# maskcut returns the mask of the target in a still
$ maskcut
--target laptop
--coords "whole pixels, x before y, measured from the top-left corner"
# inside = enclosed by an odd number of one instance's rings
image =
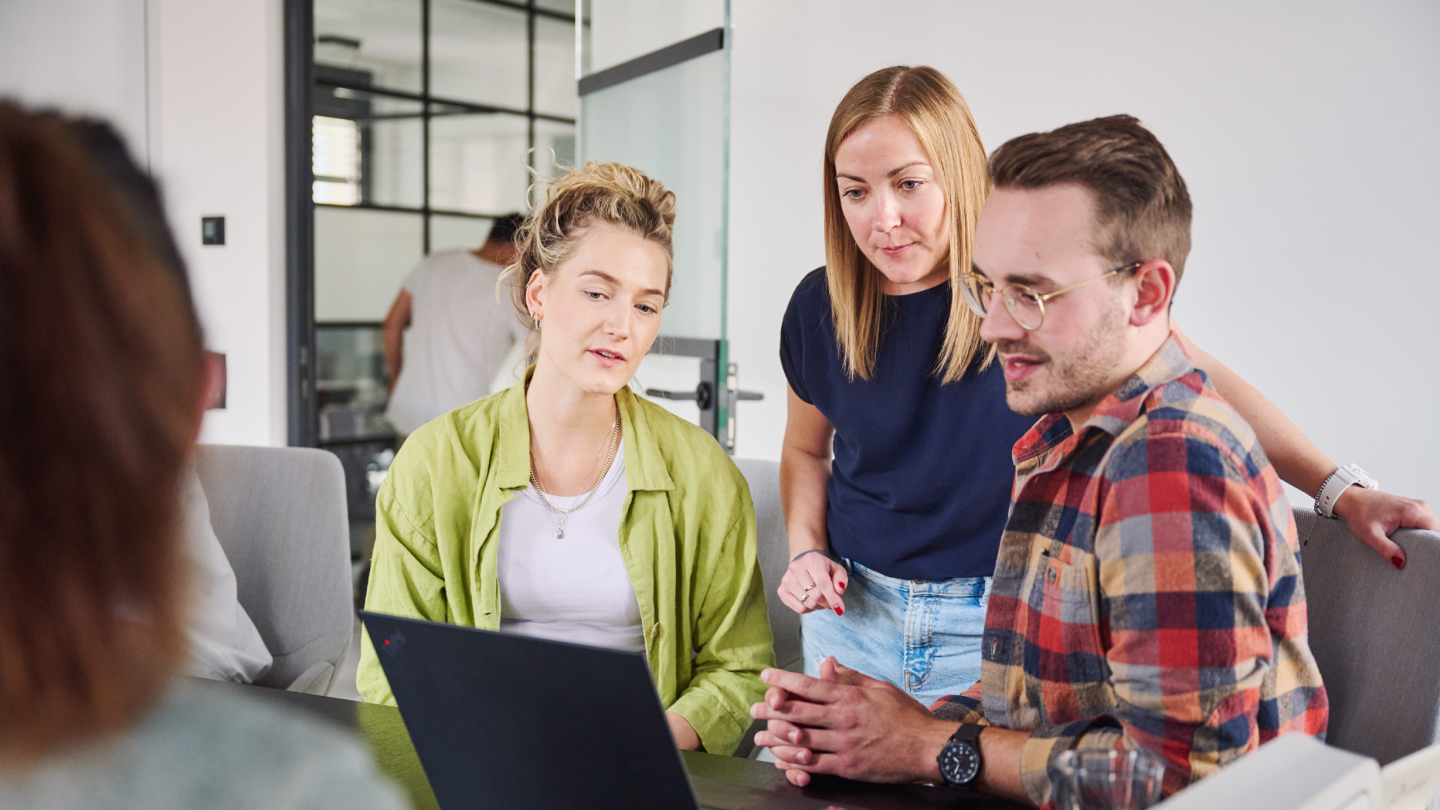
[[[642,654],[364,612],[360,612],[434,794],[443,810],[490,808],[557,810],[572,808],[672,808],[680,810],[816,810],[835,804],[756,790],[702,777],[688,777]]]

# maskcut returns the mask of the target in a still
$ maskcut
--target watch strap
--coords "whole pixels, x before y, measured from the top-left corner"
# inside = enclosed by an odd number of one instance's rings
[[[1343,492],[1351,485],[1357,485],[1369,489],[1379,489],[1378,482],[1357,465],[1352,463],[1348,463],[1339,467],[1326,478],[1316,496],[1314,508],[1317,514],[1328,519],[1338,519],[1334,512],[1334,506]]]
[[[978,750],[979,746],[978,741],[980,734],[987,726],[971,723],[966,723],[961,725],[959,729],[951,735],[950,740],[958,742],[964,742],[969,744]]]

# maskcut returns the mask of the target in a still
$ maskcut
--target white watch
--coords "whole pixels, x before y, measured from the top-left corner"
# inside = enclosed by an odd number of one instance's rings
[[[1338,519],[1333,510],[1341,494],[1351,485],[1357,485],[1367,489],[1379,490],[1378,482],[1357,465],[1352,463],[1348,463],[1341,466],[1326,479],[1316,496],[1314,508],[1317,514],[1328,519]]]

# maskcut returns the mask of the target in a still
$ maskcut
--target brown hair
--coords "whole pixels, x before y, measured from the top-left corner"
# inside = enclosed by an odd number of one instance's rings
[[[665,286],[667,299],[673,273],[673,228],[675,216],[675,195],[636,169],[615,163],[589,162],[582,167],[558,178],[548,187],[544,200],[519,229],[515,237],[517,257],[501,277],[501,284],[508,283],[517,317],[533,333],[536,327],[526,302],[526,288],[535,272],[544,272],[548,278],[568,256],[590,227],[598,223],[606,223],[626,229],[663,247],[667,258],[667,275]]]
[[[931,163],[944,193],[949,221],[949,260],[952,298],[943,347],[935,369],[945,383],[958,381],[981,353],[986,364],[992,355],[979,336],[980,321],[963,301],[960,274],[970,270],[975,222],[990,188],[983,144],[967,105],[957,88],[935,68],[895,66],[876,71],[855,84],[839,103],[829,124],[824,155],[823,195],[825,210],[826,269],[835,334],[849,378],[872,379],[884,318],[883,276],[868,260],[850,232],[841,207],[834,158],[842,142],[857,129],[877,119],[892,115],[900,117],[914,132]]]
[[[105,156],[94,153],[87,130],[52,113],[32,113],[0,100],[0,754],[23,762],[67,743],[123,727],[145,708],[166,682],[183,653],[180,562],[176,534],[178,482],[196,432],[203,377],[200,330],[182,274],[152,237],[159,212],[124,188]]]
[[[1060,184],[1077,184],[1089,190],[1095,199],[1097,229],[1093,243],[1098,253],[1118,265],[1163,258],[1173,267],[1178,285],[1191,244],[1190,227],[1193,207],[1184,181],[1161,142],[1133,116],[1115,115],[1060,127],[1049,132],[1028,134],[1012,139],[997,149],[990,159],[990,171],[996,187],[1034,189]]]

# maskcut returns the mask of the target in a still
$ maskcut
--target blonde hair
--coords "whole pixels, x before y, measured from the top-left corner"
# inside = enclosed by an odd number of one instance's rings
[[[604,223],[623,228],[662,247],[668,260],[665,290],[667,301],[673,272],[673,227],[675,215],[675,195],[636,169],[616,163],[587,162],[584,166],[558,178],[548,187],[544,200],[522,224],[515,237],[516,257],[501,276],[501,284],[508,284],[517,317],[530,330],[533,338],[537,325],[526,302],[526,288],[536,272],[542,272],[549,278],[594,224]]]
[[[878,347],[884,327],[885,299],[882,275],[865,256],[846,224],[838,191],[835,156],[842,142],[859,127],[888,116],[898,116],[908,125],[927,154],[945,196],[949,230],[950,311],[943,346],[934,370],[945,383],[957,381],[983,352],[982,369],[993,357],[993,349],[987,349],[979,336],[979,321],[962,299],[960,275],[971,268],[975,222],[991,187],[985,151],[967,104],[955,86],[942,73],[931,67],[894,66],[869,74],[850,89],[834,111],[827,135],[824,163],[826,270],[835,332],[848,377],[872,380]]]

